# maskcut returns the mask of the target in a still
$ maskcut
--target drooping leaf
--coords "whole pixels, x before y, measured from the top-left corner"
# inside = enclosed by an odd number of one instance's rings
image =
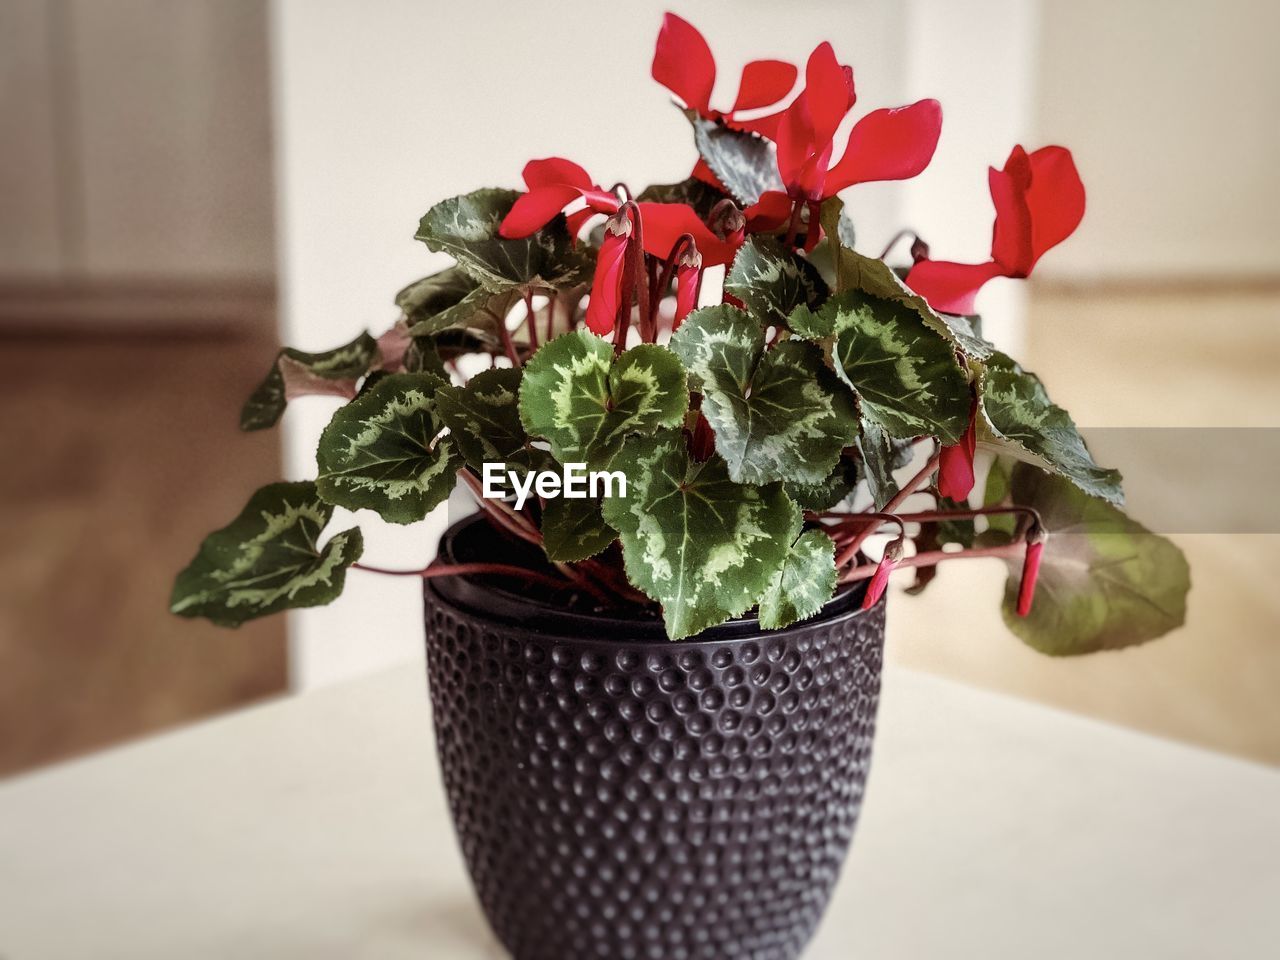
[[[365,331],[347,344],[329,351],[309,353],[289,347],[280,350],[270,371],[246,402],[241,412],[240,427],[246,431],[265,429],[275,425],[283,413],[290,398],[309,394],[354,397],[357,380],[368,372],[378,357],[377,341]]]
[[[837,584],[837,572],[834,560],[834,543],[828,535],[818,530],[805,531],[791,546],[782,569],[761,599],[759,605],[759,618],[761,626],[766,629],[778,629],[814,616],[833,595]]]
[[[721,183],[743,208],[756,203],[764,191],[784,189],[778,174],[773,144],[751,133],[732,130],[718,123],[688,113],[695,132],[695,143],[702,158]]]
[[[819,314],[837,335],[834,359],[840,375],[858,394],[862,416],[877,423],[891,436],[902,440],[921,435],[935,435],[945,443],[955,443],[967,428],[971,399],[967,374],[958,362],[952,344],[925,323],[917,313],[899,301],[884,299],[856,289],[831,297]]]
[[[802,257],[784,250],[777,238],[755,235],[740,247],[725,277],[725,290],[740,300],[765,325],[784,326],[788,318],[797,307],[816,309],[827,297],[827,287],[816,269]]]
[[[611,466],[627,475],[627,496],[604,499],[604,519],[620,532],[628,578],[638,588],[662,604],[668,636],[675,641],[739,615],[757,603],[779,572],[800,526],[800,510],[787,498],[780,483],[756,486],[733,483],[722,459],[715,455],[702,463],[691,463],[681,432],[666,429],[653,436],[630,438]]]
[[[956,346],[972,359],[985,360],[996,350],[995,345],[981,336],[980,316],[963,316],[944,314],[935,314]]]
[[[447,382],[450,376],[437,348],[437,338],[433,336],[411,337],[403,359],[403,372],[414,373],[429,373]]]
[[[1066,478],[1055,476],[1029,464],[1019,463],[1013,467],[1009,489],[1011,502],[1038,509],[1049,535],[1044,547],[1035,601],[1027,618],[1015,613],[1022,561],[1011,560],[1003,607],[1004,619],[1012,631],[1032,647],[1049,655],[1075,655],[1129,646],[1160,637],[1183,624],[1190,581],[1188,564],[1174,543],[1147,530],[1109,503],[1086,494]]]
[[[852,394],[827,367],[821,351],[815,345],[789,339],[766,351],[761,323],[736,307],[722,305],[693,311],[672,338],[671,347],[689,370],[692,385],[703,393],[702,411],[715,432],[716,447],[735,482],[758,483],[786,480],[802,483],[821,483],[826,479],[858,428]]]
[[[650,185],[636,197],[638,202],[681,203],[691,206],[704,221],[708,219],[716,205],[727,198],[727,194],[699,179],[691,177],[686,180],[671,184]]]
[[[980,380],[982,410],[997,439],[1007,441],[1035,458],[1037,463],[1067,478],[1084,492],[1116,504],[1124,503],[1120,471],[1098,467],[1068,413],[1050,400],[1039,377],[1026,371],[1006,355],[997,352],[987,359],[985,373]]]
[[[568,286],[589,280],[591,265],[586,255],[572,244],[563,216],[558,216],[545,227],[525,239],[504,239],[499,234],[499,227],[519,194],[515,191],[499,189],[482,189],[437,203],[422,217],[416,236],[432,250],[446,252],[456,259],[459,266],[483,286],[494,292],[504,292],[513,287],[524,289]]]
[[[463,269],[455,265],[414,282],[403,288],[396,294],[395,303],[401,309],[405,321],[411,327],[424,322],[457,305],[480,286],[478,282]]]
[[[893,473],[901,466],[901,442],[890,437],[877,422],[865,417],[861,419],[857,447],[861,457],[861,477],[866,483],[876,509],[881,511],[900,490]]]
[[[372,509],[389,522],[404,524],[419,521],[451,494],[462,459],[451,436],[441,436],[444,423],[436,410],[435,394],[444,383],[431,374],[398,374],[386,377],[365,394],[338,410],[319,440],[317,491],[327,502],[354,510],[363,508]]]
[[[800,483],[790,479],[783,482],[788,496],[804,510],[813,511],[821,511],[833,509],[854,492],[859,476],[857,461],[846,457],[842,457],[828,476],[821,482],[814,484]]]
[[[192,562],[176,577],[169,608],[173,613],[188,617],[205,617],[222,626],[237,626],[246,621],[288,609],[328,604],[342,592],[346,569],[361,556],[363,542],[358,527],[336,534],[320,547],[319,537],[332,516],[333,508],[318,497],[314,482],[275,483],[257,490],[239,516],[227,526],[207,536]]]
[[[579,462],[594,466],[607,464],[629,433],[647,433],[683,422],[688,403],[685,371],[676,355],[664,347],[647,343],[630,348],[615,360],[612,345],[587,331],[573,331],[545,344],[526,365],[520,392],[520,416],[528,434],[548,440],[555,458],[562,463]]]
[[[543,512],[541,527],[544,549],[549,559],[558,562],[576,562],[599,554],[617,538],[617,532],[605,522],[600,501],[593,498],[572,498],[562,496],[547,499]]]

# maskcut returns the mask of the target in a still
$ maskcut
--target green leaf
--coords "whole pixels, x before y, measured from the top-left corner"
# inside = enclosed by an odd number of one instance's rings
[[[520,417],[528,434],[547,439],[558,462],[580,462],[596,466],[606,465],[629,433],[653,433],[656,429],[681,424],[689,405],[685,371],[677,357],[665,347],[645,343],[627,350],[615,360],[612,345],[587,331],[576,331],[561,336],[543,346],[526,365],[520,393]]]
[[[819,209],[819,219],[824,226],[824,230],[828,229],[826,224],[833,224],[834,234],[840,246],[851,249],[855,246],[856,234],[854,224],[845,211],[843,202],[837,197],[830,197],[822,203]]]
[[[627,576],[634,585],[662,604],[668,636],[675,641],[739,615],[756,604],[781,570],[800,525],[800,513],[777,482],[761,487],[733,483],[722,459],[715,455],[703,463],[691,463],[681,431],[667,430],[650,437],[629,439],[611,466],[627,475],[626,496],[604,500],[604,518],[621,533]]]
[[[318,353],[308,353],[289,347],[280,350],[270,371],[246,402],[241,412],[240,427],[246,431],[265,429],[275,425],[285,410],[289,398],[305,394],[354,396],[355,382],[367,373],[378,357],[377,341],[365,331],[349,343],[335,349]]]
[[[338,410],[320,438],[317,455],[318,470],[317,491],[326,502],[352,509],[371,508],[387,521],[403,524],[419,521],[449,496],[462,462],[452,437],[439,435],[444,426],[433,401],[442,381],[430,374],[398,374],[386,377],[365,394]]]
[[[575,562],[595,556],[607,548],[617,537],[617,532],[605,522],[600,501],[589,498],[570,498],[561,496],[547,499],[543,512],[541,526],[544,549],[549,559],[556,562]]]
[[[1003,607],[1004,619],[1012,631],[1032,647],[1051,656],[1075,655],[1130,646],[1159,637],[1184,624],[1190,571],[1182,553],[1171,541],[1152,533],[1108,502],[1086,495],[1067,479],[1048,474],[1036,467],[1021,463],[1013,467],[1010,490],[1012,502],[1038,509],[1049,535],[1042,557],[1038,587],[1030,614],[1024,618],[1015,613],[1022,561],[1011,560]]]
[[[520,419],[519,398],[522,371],[517,368],[496,368],[477,373],[463,386],[442,385],[435,393],[436,408],[458,450],[471,467],[481,471],[485,462],[504,462],[517,457],[528,467],[527,446],[528,438]]]
[[[1068,413],[1050,400],[1039,378],[1002,353],[994,353],[987,362],[985,373],[980,382],[982,409],[997,439],[1006,441],[1035,458],[1036,463],[1067,478],[1084,492],[1118,505],[1123,503],[1120,471],[1098,467]]]
[[[424,322],[457,305],[480,286],[466,271],[455,265],[410,284],[396,294],[395,303],[402,311],[405,321],[410,327]]]
[[[448,253],[458,261],[458,265],[483,286],[494,292],[504,292],[514,286],[523,289],[569,286],[590,279],[591,264],[585,254],[572,243],[562,215],[534,234],[523,239],[505,239],[499,236],[499,226],[519,195],[515,190],[482,189],[437,204],[422,217],[416,237],[434,251]]]
[[[967,374],[958,362],[952,345],[923,321],[919,314],[900,301],[886,299],[858,290],[851,290],[831,297],[819,315],[837,334],[834,358],[839,375],[857,392],[863,417],[880,425],[892,438],[907,439],[921,435],[935,435],[944,443],[956,443],[967,427],[971,400]]]
[[[716,205],[727,198],[727,194],[713,186],[696,178],[691,177],[686,180],[671,184],[649,186],[635,198],[638,202],[681,203],[691,206],[703,221],[707,221]]]
[[[765,325],[784,326],[796,307],[816,308],[827,298],[827,287],[816,269],[802,257],[786,251],[776,238],[757,236],[751,238],[740,247],[725,278],[725,290],[740,300]]]
[[[170,604],[171,612],[185,617],[205,617],[222,626],[237,626],[246,621],[288,609],[328,604],[342,592],[346,569],[362,555],[361,532],[356,527],[334,535],[322,548],[317,543],[334,509],[318,497],[314,482],[275,483],[259,489],[233,523],[207,536],[193,560],[176,578]]]
[[[403,359],[404,372],[415,373],[430,373],[447,382],[449,375],[437,348],[435,336],[411,337]]]
[[[408,330],[412,336],[434,335],[449,330],[459,330],[473,332],[487,342],[495,345],[499,342],[500,330],[513,306],[523,298],[519,288],[511,288],[495,293],[483,287],[477,287],[459,302],[413,324]]]
[[[778,174],[773,144],[751,133],[736,131],[688,112],[695,131],[695,143],[700,154],[720,182],[743,208],[756,203],[765,191],[784,189]]]
[[[814,484],[800,483],[790,479],[786,480],[784,484],[788,496],[800,506],[802,510],[821,511],[833,509],[854,492],[859,478],[858,462],[843,456],[827,477],[821,482]]]
[[[881,511],[900,490],[893,472],[902,466],[902,445],[889,436],[877,422],[865,418],[861,419],[857,447],[861,457],[861,477],[866,483],[876,509]]]
[[[791,546],[781,571],[774,579],[759,603],[759,618],[761,626],[766,629],[778,629],[814,616],[834,594],[837,582],[833,540],[826,534],[816,529],[802,533]]]
[[[850,393],[827,367],[822,352],[813,344],[788,339],[766,351],[761,323],[736,307],[722,305],[693,311],[671,339],[671,347],[689,369],[692,384],[703,393],[702,411],[715,432],[716,446],[735,482],[758,483],[786,480],[802,483],[822,483],[856,433],[857,416]]]

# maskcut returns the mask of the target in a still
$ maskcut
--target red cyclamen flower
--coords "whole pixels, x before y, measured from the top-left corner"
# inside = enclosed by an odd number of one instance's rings
[[[1038,524],[1028,533],[1026,550],[1019,588],[1017,604],[1017,614],[1024,618],[1031,612],[1046,536]]]
[[[633,227],[631,220],[626,211],[621,211],[606,221],[603,240],[598,256],[585,321],[589,330],[602,337],[614,331],[620,309],[631,305],[621,303],[623,280]]]
[[[852,185],[866,182],[907,179],[918,175],[932,159],[941,129],[941,106],[936,100],[926,99],[905,107],[872,111],[854,126],[841,159],[832,166],[835,133],[856,102],[852,68],[838,63],[831,45],[825,42],[813,50],[806,66],[806,89],[779,115],[774,139],[776,143],[778,170],[789,197],[816,203]]]
[[[528,162],[523,171],[528,191],[518,198],[499,227],[500,236],[510,239],[526,237],[542,228],[566,207],[581,199],[586,206],[568,215],[569,231],[575,237],[587,220],[599,213],[615,214],[623,204],[616,196],[600,187],[581,166],[563,158],[548,158]],[[645,252],[665,261],[684,234],[691,234],[708,267],[730,263],[743,238],[734,235],[725,240],[716,235],[689,204],[642,202],[637,205],[640,214]]]
[[[676,273],[676,304],[672,330],[676,330],[691,311],[696,307],[703,265],[701,256],[696,248],[691,248],[682,253]]]
[[[1044,253],[1070,236],[1081,222],[1085,209],[1085,191],[1069,149],[1058,146],[1047,146],[1028,154],[1021,145],[1014,147],[1002,170],[989,169],[989,186],[996,211],[990,261],[976,265],[925,259],[915,265],[906,278],[907,285],[940,312],[965,315],[975,313],[974,302],[980,287],[995,277],[1026,278]]]
[[[975,483],[974,462],[976,451],[976,423],[978,402],[975,396],[971,406],[968,425],[964,434],[958,443],[941,447],[938,474],[938,491],[940,495],[954,501],[962,501],[967,499]]]
[[[751,61],[743,69],[738,92],[733,106],[728,113],[712,109],[710,103],[717,72],[714,57],[706,41],[697,29],[675,14],[667,13],[658,37],[651,69],[653,78],[677,96],[690,109],[709,120],[722,120],[743,129],[755,129],[761,121],[736,121],[735,113],[770,107],[782,100],[793,88],[798,72],[793,64],[776,60]]]
[[[861,608],[865,610],[875,605],[887,590],[888,579],[896,564],[902,557],[903,544],[902,539],[898,538],[887,545],[868,586]]]

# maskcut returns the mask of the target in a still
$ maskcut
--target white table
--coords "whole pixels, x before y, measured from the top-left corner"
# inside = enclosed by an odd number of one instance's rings
[[[430,958],[478,960],[501,957],[472,899],[448,820],[433,751],[423,671],[408,667],[236,714],[0,785],[0,956],[7,960],[194,958]],[[1134,958],[1240,960],[1280,956],[1280,771],[1222,757],[922,675],[892,669],[886,674],[881,726],[866,805],[849,863],[824,926],[805,960]]]

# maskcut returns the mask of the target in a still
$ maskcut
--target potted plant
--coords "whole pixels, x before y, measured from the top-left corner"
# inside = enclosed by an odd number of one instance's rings
[[[852,73],[824,42],[800,70],[773,59],[748,63],[731,111],[710,106],[716,63],[699,32],[668,14],[658,38],[652,74],[680,100],[700,158],[687,181],[635,191],[620,183],[605,189],[577,164],[555,157],[526,164],[524,192],[487,188],[440,202],[423,216],[416,237],[457,262],[400,290],[395,327],[319,354],[284,348],[242,413],[245,430],[274,425],[289,400],[312,393],[346,398],[319,441],[316,480],[264,486],[230,525],[210,535],[174,586],[172,611],[228,624],[336,598],[349,569],[366,570],[358,527],[323,537],[335,507],[372,511],[394,524],[421,521],[462,482],[480,510],[445,533],[436,562],[412,575],[423,578],[430,687],[442,768],[459,839],[481,902],[497,934],[517,958],[796,958],[818,922],[847,851],[869,762],[881,668],[886,582],[894,569],[913,568],[918,593],[945,562],[994,557],[1009,565],[1004,617],[1015,635],[1047,655],[1080,654],[1149,641],[1182,623],[1189,572],[1178,548],[1124,516],[1119,473],[1097,466],[1068,414],[1050,400],[1041,381],[983,337],[973,299],[992,277],[1027,277],[1041,255],[1071,234],[1084,214],[1084,187],[1065,148],[1015,149],[989,176],[995,211],[991,260],[975,265],[940,260],[916,237],[907,264],[858,252],[838,192],[859,183],[912,178],[929,163],[942,127],[936,100],[864,114],[836,150],[836,130],[855,105]],[[974,489],[977,449],[994,454],[983,489]]]

